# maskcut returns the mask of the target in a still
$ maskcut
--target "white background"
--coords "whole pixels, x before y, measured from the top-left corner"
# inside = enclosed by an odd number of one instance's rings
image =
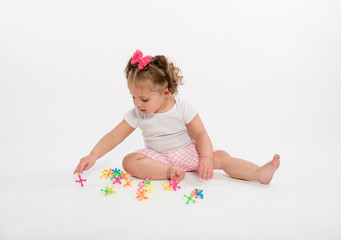
[[[0,239],[148,239],[206,239],[340,239],[341,192],[340,188],[341,104],[341,5],[339,1],[89,1],[37,1],[14,1],[0,1],[0,188]],[[123,69],[137,48],[147,55],[164,54],[182,69],[185,85],[180,88],[180,95],[189,100],[199,111],[214,144],[234,155],[262,165],[271,159],[274,153],[281,154],[281,166],[270,185],[234,180],[217,170],[212,181],[202,182],[192,172],[181,182],[182,190],[175,192],[164,192],[160,184],[168,181],[154,181],[154,195],[144,202],[137,201],[134,196],[139,179],[134,179],[131,190],[116,185],[117,194],[105,197],[100,190],[109,182],[99,178],[103,169],[121,167],[122,157],[144,145],[138,129],[127,140],[96,163],[94,167],[83,175],[87,180],[84,189],[75,183],[76,177],[72,173],[80,158],[88,153],[101,137],[115,126],[133,105],[126,84]],[[187,206],[184,196],[196,187],[204,189],[205,198]]]

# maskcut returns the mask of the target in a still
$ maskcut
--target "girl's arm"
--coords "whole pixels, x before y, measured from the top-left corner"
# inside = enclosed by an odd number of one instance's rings
[[[186,125],[189,131],[196,143],[200,155],[200,159],[198,173],[199,177],[203,179],[211,179],[213,176],[213,149],[211,141],[200,118],[198,114],[197,114],[191,122]]]
[[[94,165],[96,161],[108,152],[115,148],[118,145],[136,129],[132,127],[124,120],[122,120],[114,129],[101,138],[101,139],[95,146],[92,150],[90,154],[85,157],[82,158],[74,171],[74,174],[80,174],[89,169]]]

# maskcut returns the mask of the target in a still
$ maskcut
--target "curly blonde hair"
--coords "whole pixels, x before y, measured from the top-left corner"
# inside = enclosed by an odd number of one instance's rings
[[[160,88],[162,91],[166,86],[172,94],[176,94],[178,91],[178,86],[183,84],[182,78],[181,71],[178,67],[175,67],[173,63],[168,60],[165,56],[161,55],[157,55],[152,58],[150,62],[145,68],[141,70],[137,67],[137,63],[132,65],[131,62],[132,58],[131,57],[125,69],[125,74],[128,82],[132,82],[138,86],[144,86],[149,79],[155,88]]]

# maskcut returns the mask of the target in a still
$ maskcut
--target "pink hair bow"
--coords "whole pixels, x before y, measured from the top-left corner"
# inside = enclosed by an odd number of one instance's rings
[[[141,70],[147,66],[150,62],[152,58],[152,56],[147,56],[143,57],[143,55],[141,51],[139,50],[137,50],[133,56],[131,62],[132,65],[138,63],[138,68]]]

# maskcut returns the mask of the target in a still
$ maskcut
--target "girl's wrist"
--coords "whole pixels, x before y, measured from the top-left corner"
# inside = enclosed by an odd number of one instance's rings
[[[95,160],[93,161],[97,161],[99,157],[96,156],[95,153],[92,152],[88,155],[93,156],[91,157]]]
[[[201,159],[208,159],[212,160],[213,158],[214,157],[207,156],[203,155],[205,156],[201,156]]]

